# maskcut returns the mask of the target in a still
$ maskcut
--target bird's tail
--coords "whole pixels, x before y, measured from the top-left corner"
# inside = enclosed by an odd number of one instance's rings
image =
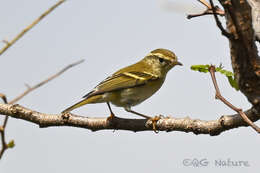
[[[102,95],[94,95],[96,96],[92,96],[86,99],[82,100],[66,109],[63,111],[62,112],[62,113],[69,112],[86,104],[94,103],[98,103],[103,102]]]

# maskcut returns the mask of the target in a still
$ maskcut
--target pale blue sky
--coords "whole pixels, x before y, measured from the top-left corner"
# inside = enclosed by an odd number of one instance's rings
[[[2,74],[0,92],[4,93],[11,99],[25,90],[25,83],[32,85],[55,73],[67,65],[81,59],[85,59],[84,63],[70,70],[57,79],[31,93],[18,103],[24,106],[44,113],[58,113],[68,106],[78,101],[98,83],[112,73],[120,68],[138,61],[150,51],[156,48],[166,48],[175,52],[184,66],[175,68],[168,74],[165,84],[153,97],[133,109],[152,116],[160,114],[178,117],[190,116],[191,118],[209,120],[218,118],[222,115],[235,113],[219,101],[214,99],[215,92],[209,75],[191,71],[190,66],[194,64],[222,63],[226,69],[231,70],[228,42],[216,27],[212,16],[208,16],[187,20],[185,10],[195,11],[204,10],[197,1],[187,1],[183,4],[176,0],[171,2],[179,2],[176,12],[163,8],[163,1],[139,0],[126,1],[114,0],[110,1],[100,0],[93,1],[87,0],[69,0],[42,21],[6,52],[0,57],[1,65],[0,74]],[[181,132],[160,133],[146,132],[113,131],[109,130],[94,132],[84,129],[65,127],[56,127],[41,129],[36,125],[25,121],[10,118],[7,128],[7,140],[14,139],[16,144],[15,148],[6,152],[0,164],[0,172],[6,173],[21,172],[36,172],[40,173],[53,172],[112,172],[116,173],[149,172],[153,173],[158,172],[172,173],[181,169],[185,171],[214,172],[235,172],[242,170],[249,172],[260,168],[258,155],[259,145],[258,135],[250,128],[242,128],[231,130],[215,137]],[[51,0],[10,0],[1,2],[0,11],[0,39],[10,39],[57,1]],[[217,75],[221,91],[225,97],[237,106],[246,109],[251,107],[244,96],[230,87],[226,79],[222,75]],[[88,105],[74,111],[75,114],[90,116],[108,116],[109,112],[105,104]],[[229,168],[218,168],[214,166],[214,160],[221,159],[225,160],[229,158],[235,161],[248,161],[251,167]],[[207,158],[210,162],[209,166],[202,168],[185,167],[181,162],[187,158]],[[122,117],[140,118],[134,115],[127,113],[121,108],[113,107],[115,114]],[[182,10],[181,6],[188,7]]]

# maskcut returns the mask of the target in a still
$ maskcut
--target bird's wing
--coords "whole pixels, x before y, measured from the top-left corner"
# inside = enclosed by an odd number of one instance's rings
[[[108,92],[114,91],[122,89],[135,87],[138,86],[143,85],[149,81],[158,79],[158,76],[145,72],[140,72],[132,71],[130,72],[125,72],[117,74],[110,76],[96,86],[93,90],[83,97],[84,98],[88,98],[88,97],[96,95],[101,94]]]

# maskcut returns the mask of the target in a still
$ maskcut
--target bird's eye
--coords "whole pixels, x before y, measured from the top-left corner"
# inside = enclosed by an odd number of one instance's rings
[[[159,58],[160,63],[163,63],[164,61],[164,59],[163,58]]]

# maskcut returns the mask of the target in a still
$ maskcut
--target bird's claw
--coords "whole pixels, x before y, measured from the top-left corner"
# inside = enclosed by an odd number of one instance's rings
[[[160,116],[156,116],[149,119],[152,121],[152,128],[155,133],[159,133],[159,130],[157,130],[156,126],[158,119],[159,121],[162,117],[162,115],[158,115]]]
[[[111,113],[109,117],[107,117],[108,122],[109,121],[112,121],[115,117],[114,113]]]
[[[116,118],[117,118],[112,112],[108,118],[107,116],[107,120],[110,125],[113,129],[113,133],[114,132],[117,130],[117,125]]]

